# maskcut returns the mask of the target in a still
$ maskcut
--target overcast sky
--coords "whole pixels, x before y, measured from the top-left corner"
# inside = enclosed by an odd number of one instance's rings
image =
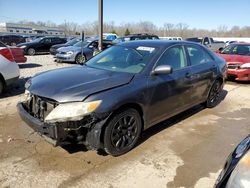
[[[113,21],[118,25],[125,22],[151,21],[158,26],[162,26],[166,22],[176,24],[180,22],[188,24],[190,28],[215,29],[221,25],[225,25],[231,27],[235,25],[241,26],[250,26],[250,0],[170,0],[104,0],[104,21],[108,22]],[[65,20],[69,22],[73,21],[79,24],[95,21],[98,19],[98,0],[0,0],[0,22],[9,22],[25,20],[30,21],[49,21],[57,23],[57,24],[64,23]]]

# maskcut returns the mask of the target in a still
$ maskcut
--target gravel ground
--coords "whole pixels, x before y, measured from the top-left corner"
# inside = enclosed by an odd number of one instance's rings
[[[37,73],[43,72],[49,70],[65,67],[72,66],[75,64],[63,63],[59,63],[55,62],[53,56],[51,55],[37,55],[35,56],[27,56],[27,62],[22,64],[19,64],[20,70],[20,78],[28,78],[33,76]]]

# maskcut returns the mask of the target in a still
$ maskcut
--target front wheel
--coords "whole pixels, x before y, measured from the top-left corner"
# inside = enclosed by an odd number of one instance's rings
[[[29,48],[27,52],[29,56],[30,55],[32,56],[35,55],[36,51],[35,53],[35,49],[31,48]]]
[[[142,122],[141,118],[139,114],[136,109],[129,108],[115,115],[109,122],[105,130],[104,135],[104,150],[109,154],[113,156],[118,156],[124,154],[130,150],[134,147],[141,133],[142,127]]]
[[[206,103],[206,107],[211,108],[215,107],[217,105],[219,101],[219,97],[222,90],[222,83],[218,80],[216,80],[212,86],[209,93]]]
[[[84,64],[86,60],[86,58],[84,54],[82,54],[84,55],[78,54],[75,59],[76,64]]]

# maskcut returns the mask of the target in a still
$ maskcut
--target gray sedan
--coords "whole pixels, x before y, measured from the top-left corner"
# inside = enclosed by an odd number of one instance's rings
[[[98,40],[94,40],[92,41],[81,41],[72,46],[59,48],[58,51],[58,53],[56,55],[57,62],[74,62],[78,64],[83,64],[84,62],[92,57],[95,50],[97,50],[98,46]],[[103,43],[103,49],[105,49],[112,45],[112,42],[108,40],[104,40]],[[83,45],[83,56],[81,53],[81,48]]]

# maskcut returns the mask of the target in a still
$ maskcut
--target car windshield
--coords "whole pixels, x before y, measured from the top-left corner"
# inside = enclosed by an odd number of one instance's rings
[[[230,54],[241,55],[245,55],[250,56],[250,45],[238,45],[232,44],[234,45],[230,45],[224,49],[221,53],[224,54]]]
[[[75,43],[73,46],[77,47],[81,47],[82,45],[82,41],[78,41],[80,42]],[[83,47],[84,47],[90,43],[91,42],[84,41],[83,43]]]
[[[148,62],[153,56],[156,52],[156,48],[152,47],[142,46],[138,46],[134,48],[121,46],[113,46],[104,51],[91,59],[86,63],[86,67],[87,66],[94,68],[102,69],[112,71],[119,72],[136,73],[140,73],[144,68]]]
[[[122,42],[124,42],[124,37],[119,37],[121,38],[116,38],[115,40],[111,41],[115,44]]]
[[[32,41],[34,42],[39,42],[44,38],[37,38]]]
[[[71,46],[77,43],[78,41],[79,43],[79,39],[73,39],[69,41],[65,44],[68,45],[70,45]]]

